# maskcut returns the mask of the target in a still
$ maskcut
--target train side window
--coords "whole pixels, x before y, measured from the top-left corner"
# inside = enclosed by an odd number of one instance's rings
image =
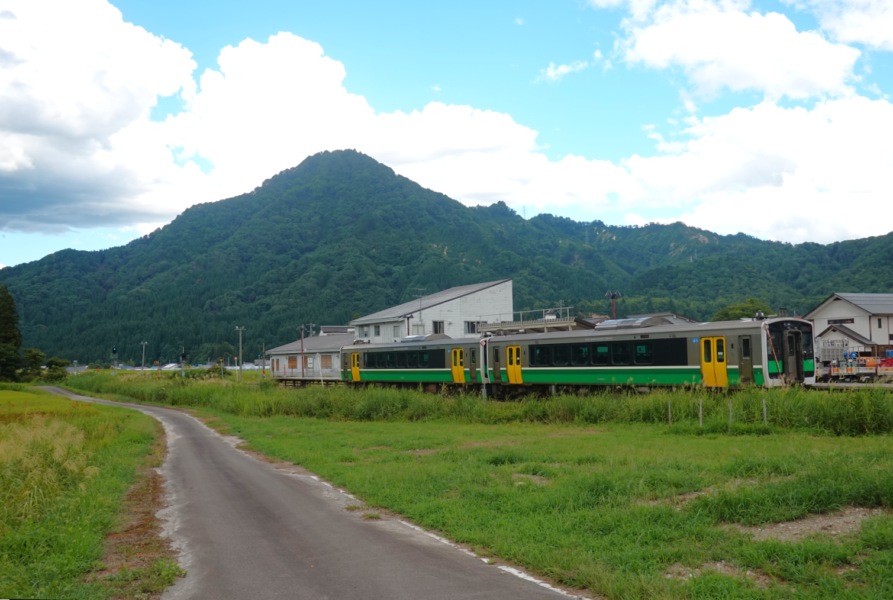
[[[648,365],[653,364],[654,360],[652,342],[635,342],[635,363],[638,365]]]
[[[427,368],[429,365],[429,354],[426,350],[421,352],[419,352],[418,365],[421,368]]]
[[[610,362],[610,347],[606,344],[604,345],[596,345],[594,355],[593,353],[594,364],[598,366],[599,365],[608,365]]]
[[[747,359],[751,358],[750,337],[746,337],[742,339],[741,348],[742,354],[742,358]]]
[[[399,369],[403,369],[407,368],[407,352],[396,352],[396,367]]]
[[[630,365],[630,345],[626,342],[612,343],[612,361],[614,365]]]
[[[530,362],[532,366],[541,367],[551,365],[551,356],[550,347],[546,346],[531,346],[531,357]]]
[[[407,365],[408,368],[417,368],[419,365],[418,361],[419,357],[418,351],[412,351],[408,352]]]
[[[724,363],[725,361],[724,345],[724,341],[721,337],[716,340],[716,354],[717,358],[716,359],[717,363]]]
[[[374,368],[374,360],[372,354],[367,352],[363,356],[363,368],[365,369]]]
[[[703,361],[706,363],[711,363],[713,354],[712,349],[712,344],[711,340],[707,339],[703,341],[704,354]]]
[[[572,346],[571,359],[571,364],[574,366],[586,366],[589,364],[590,352],[589,346],[585,344],[581,344]]]
[[[567,366],[569,361],[569,347],[565,345],[557,345],[552,347],[553,361],[553,366]]]
[[[395,353],[393,352],[387,352],[383,354],[385,355],[386,368],[391,369],[396,368]]]

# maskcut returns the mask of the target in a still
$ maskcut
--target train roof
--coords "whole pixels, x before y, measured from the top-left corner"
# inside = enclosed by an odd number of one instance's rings
[[[786,317],[757,320],[722,321],[685,324],[664,324],[642,327],[640,323],[629,323],[627,327],[623,327],[622,320],[615,321],[615,326],[582,330],[492,336],[488,338],[488,343],[502,343],[576,339],[591,341],[597,338],[611,339],[622,336],[665,334],[682,334],[682,337],[699,337],[712,332],[735,330],[749,330],[759,329],[765,324],[789,321],[799,322],[812,325],[812,322],[797,318]],[[349,348],[358,350],[401,349],[436,347],[466,347],[480,343],[478,338],[462,338],[460,339],[414,340],[377,344],[362,344],[346,345],[343,349]]]

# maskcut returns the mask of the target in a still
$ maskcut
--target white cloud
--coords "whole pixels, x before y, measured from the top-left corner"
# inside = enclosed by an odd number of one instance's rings
[[[681,67],[701,95],[712,96],[724,88],[735,91],[751,90],[763,93],[767,100],[774,101],[784,96],[795,99],[801,99],[817,96],[843,96],[853,92],[848,84],[859,79],[852,71],[861,51],[848,46],[829,42],[817,32],[799,32],[787,17],[778,13],[761,14],[744,12],[742,3],[715,3],[709,0],[689,0],[667,3],[656,8],[645,23],[627,20],[628,38],[621,43],[625,58],[630,63],[661,69]]]
[[[888,0],[785,0],[790,4],[803,8],[810,8],[818,17],[822,28],[827,31],[838,41],[849,43],[861,43],[874,48],[893,51],[893,3]]]
[[[589,66],[588,61],[576,61],[570,64],[566,64],[556,65],[551,62],[547,68],[541,70],[538,80],[552,82],[560,81],[565,75],[583,70]]]
[[[438,92],[442,91],[441,87],[437,84],[436,84],[431,87],[431,88],[433,91]]]
[[[157,186],[158,180],[174,182],[180,169],[171,164],[163,146],[143,150],[141,146],[154,135],[147,116],[159,97],[182,93],[188,99],[195,89],[191,74],[195,66],[190,53],[178,44],[157,37],[123,21],[118,10],[104,2],[8,0],[0,24],[0,40],[6,59],[0,66],[0,206],[0,227],[62,229],[71,225],[88,224],[97,217],[114,220],[121,199],[133,199]],[[147,215],[170,212],[169,207],[137,202],[124,213]],[[24,211],[32,216],[21,221]]]
[[[68,226],[128,224],[140,231],[148,231],[194,203],[219,199],[250,191],[262,181],[320,151],[355,147],[421,184],[472,205],[504,201],[512,207],[596,217],[611,209],[634,219],[652,209],[674,210],[690,223],[721,231],[740,231],[780,239],[825,241],[885,233],[893,220],[884,176],[893,170],[893,153],[883,141],[893,138],[893,108],[889,102],[849,96],[819,103],[814,109],[785,109],[766,103],[717,117],[679,119],[685,128],[666,138],[652,128],[647,130],[661,153],[649,158],[635,156],[617,163],[569,155],[550,161],[537,143],[537,133],[506,114],[435,102],[412,112],[381,113],[344,87],[345,69],[317,44],[283,32],[262,43],[250,40],[221,50],[218,69],[205,70],[197,86],[191,75],[195,65],[186,49],[122,22],[119,12],[95,0],[59,4],[64,25],[49,25],[35,13],[56,14],[26,1],[11,7],[17,19],[0,19],[0,45],[24,62],[0,67],[0,229],[43,230]],[[161,122],[150,122],[149,113],[158,96],[178,92],[187,99],[182,112]],[[872,209],[871,218],[842,219],[840,209],[854,204]],[[200,156],[214,166],[205,174],[191,159]],[[566,74],[589,65],[549,66]]]
[[[516,25],[522,26],[525,24],[524,19],[520,17],[516,17],[514,21]]]
[[[814,109],[796,108],[786,109],[765,102],[751,109],[736,109],[724,116],[694,120],[685,132],[690,139],[673,154],[648,158],[632,157],[624,163],[634,177],[648,190],[636,205],[677,206],[686,222],[726,234],[741,231],[764,237],[792,241],[831,241],[888,233],[893,222],[893,205],[888,200],[888,175],[893,169],[893,153],[885,142],[893,136],[893,105],[886,101],[855,98],[821,102]],[[864,218],[854,218],[853,206],[858,208]]]

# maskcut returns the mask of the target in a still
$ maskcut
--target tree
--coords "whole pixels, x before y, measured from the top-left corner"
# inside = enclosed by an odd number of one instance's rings
[[[40,376],[42,371],[41,366],[46,359],[46,355],[38,349],[30,348],[23,348],[24,358],[22,362],[22,370],[21,377],[26,381],[32,381]]]
[[[65,367],[69,366],[70,362],[68,360],[56,357],[52,357],[46,361],[47,371],[43,374],[43,378],[49,381],[57,381],[65,378],[68,374]]]
[[[757,311],[761,311],[767,315],[771,313],[771,308],[766,304],[754,298],[748,298],[745,302],[728,306],[720,310],[712,317],[711,321],[723,321],[738,320],[742,318],[753,318]]]
[[[22,336],[18,326],[18,316],[15,301],[5,284],[0,286],[0,381],[17,381],[17,370],[21,361],[19,353],[22,343]]]

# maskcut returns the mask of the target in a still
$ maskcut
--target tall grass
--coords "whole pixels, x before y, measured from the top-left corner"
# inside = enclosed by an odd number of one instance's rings
[[[41,517],[62,493],[76,486],[86,490],[85,481],[99,474],[99,467],[87,464],[91,453],[85,449],[84,432],[72,425],[58,419],[37,416],[23,421],[0,426],[0,530]]]
[[[775,428],[816,430],[836,435],[884,434],[893,431],[893,393],[880,388],[827,392],[799,388],[769,389],[751,388],[728,395],[687,390],[657,390],[644,394],[633,391],[608,391],[586,395],[562,394],[545,398],[528,397],[514,402],[483,402],[480,396],[464,394],[445,396],[424,393],[419,390],[402,390],[383,388],[354,389],[345,386],[331,388],[311,387],[295,390],[281,389],[272,384],[248,385],[229,382],[186,380],[176,377],[153,379],[137,376],[112,376],[104,374],[86,374],[67,380],[68,387],[88,392],[120,395],[142,401],[174,406],[207,408],[241,416],[266,417],[280,415],[338,420],[369,421],[446,419],[470,423],[532,422],[594,424],[605,422],[634,423],[668,423],[668,407],[672,410],[674,429],[684,432],[716,432],[729,430],[729,398],[732,402],[732,433],[765,433]],[[766,399],[769,427],[763,427],[762,402]],[[704,429],[698,427],[699,402],[703,409]]]

